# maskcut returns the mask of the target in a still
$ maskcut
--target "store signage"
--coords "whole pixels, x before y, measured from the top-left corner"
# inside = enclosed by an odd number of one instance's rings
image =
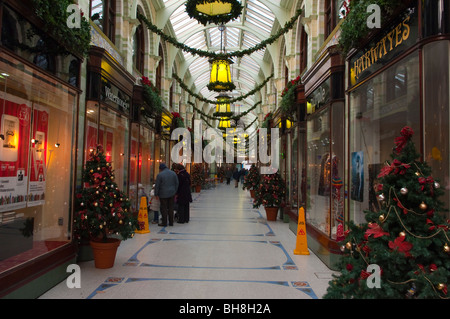
[[[382,32],[382,37],[371,43],[366,49],[359,52],[350,60],[350,78],[352,86],[366,78],[389,62],[409,47],[414,44],[417,38],[417,14],[415,8],[410,8],[404,16],[402,16],[401,20],[396,22],[394,26]]]
[[[102,78],[102,95],[101,100],[113,106],[120,111],[124,113],[129,114],[130,108],[130,97],[124,93],[115,86],[109,82]]]

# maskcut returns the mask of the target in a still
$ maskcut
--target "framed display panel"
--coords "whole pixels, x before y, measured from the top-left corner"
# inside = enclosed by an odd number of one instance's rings
[[[377,184],[377,176],[381,167],[386,160],[390,160],[395,137],[397,137],[401,129],[406,125],[410,126],[415,132],[420,132],[420,102],[419,53],[416,51],[365,82],[349,93],[349,123],[350,127],[349,146],[349,207],[350,219],[357,224],[365,222],[364,211],[369,209],[376,210],[378,205],[375,199],[375,188]],[[420,148],[420,134],[414,134],[413,139],[416,145]]]
[[[76,107],[78,100],[78,93],[50,76],[39,71],[34,67],[9,55],[5,52],[0,52],[0,109],[1,115],[0,130],[1,134],[0,185],[0,252],[9,252],[0,256],[0,273],[46,254],[70,242],[71,238],[71,226],[70,219],[73,189],[76,118]]]

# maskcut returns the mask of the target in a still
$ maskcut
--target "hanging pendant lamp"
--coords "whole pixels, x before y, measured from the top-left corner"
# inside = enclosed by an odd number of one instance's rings
[[[223,58],[214,58],[209,61],[211,64],[211,70],[210,81],[207,87],[210,91],[222,92],[227,91],[233,91],[236,87],[232,81],[231,76],[230,66],[233,62],[229,59]]]
[[[219,55],[214,58],[209,60],[211,64],[211,68],[210,81],[207,87],[210,91],[222,92],[227,91],[233,91],[236,87],[232,81],[231,74],[230,65],[233,64],[233,61],[227,58],[222,57]],[[223,31],[227,28],[223,25],[220,25],[218,29],[220,30],[221,34],[221,38],[220,49],[222,53],[225,51],[223,43]]]
[[[241,12],[242,14],[243,7],[239,1],[235,0],[188,0],[186,3],[186,11],[189,17],[195,19],[204,25],[211,24],[223,24],[233,20],[240,16]]]

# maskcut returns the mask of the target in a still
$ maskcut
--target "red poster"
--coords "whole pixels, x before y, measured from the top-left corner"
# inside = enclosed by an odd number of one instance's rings
[[[6,100],[0,98],[0,197],[0,211],[5,211],[25,207],[26,202],[28,175],[29,136],[30,132],[31,108],[28,101],[7,94]]]
[[[47,108],[34,104],[31,143],[31,154],[29,183],[28,198],[28,206],[34,206],[44,204],[45,196],[46,178],[47,166],[48,134],[49,112]]]

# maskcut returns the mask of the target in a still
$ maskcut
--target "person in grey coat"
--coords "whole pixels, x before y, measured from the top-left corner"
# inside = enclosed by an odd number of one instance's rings
[[[167,226],[167,218],[169,222],[169,226],[173,226],[174,216],[174,197],[178,189],[179,183],[178,178],[175,172],[167,168],[167,167],[163,162],[159,166],[160,173],[157,176],[155,186],[155,196],[159,197],[160,205],[160,210],[162,217],[162,222],[157,226]]]

